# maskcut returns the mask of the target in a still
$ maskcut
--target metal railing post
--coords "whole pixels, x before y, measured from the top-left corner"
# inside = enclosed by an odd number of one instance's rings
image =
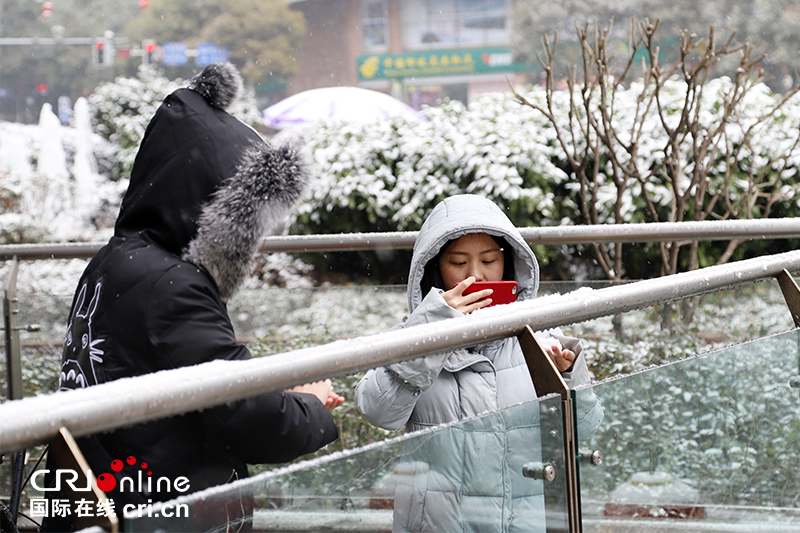
[[[16,282],[19,264],[18,256],[14,256],[4,292],[3,303],[7,375],[7,400],[14,400],[23,398],[22,389],[20,342],[18,320],[17,316],[19,311],[16,293]]]
[[[563,472],[556,472],[556,475],[563,475],[565,480],[566,495],[556,495],[556,505],[565,503],[567,512],[567,524],[547,524],[547,532],[565,530],[571,533],[580,533],[582,530],[581,517],[580,490],[578,482],[576,432],[572,396],[570,390],[552,361],[535,337],[531,327],[527,325],[518,339],[538,398],[550,394],[558,394],[561,398],[561,409],[562,413],[561,430],[563,449]],[[545,490],[546,505],[549,498]]]
[[[17,317],[19,311],[16,293],[16,282],[19,264],[19,258],[14,256],[4,292],[3,301],[7,378],[7,400],[17,400],[23,398],[22,381],[20,339]],[[12,519],[16,524],[18,515],[24,472],[23,473],[25,450],[19,450],[13,455],[11,479],[11,496],[9,508]]]

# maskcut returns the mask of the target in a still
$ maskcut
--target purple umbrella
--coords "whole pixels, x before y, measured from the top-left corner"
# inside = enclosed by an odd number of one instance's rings
[[[413,121],[424,120],[413,108],[387,94],[371,90],[348,86],[344,87],[331,87],[308,90],[289,97],[263,110],[263,121],[266,126],[276,129],[305,125],[321,120],[360,122],[369,122],[397,116]]]

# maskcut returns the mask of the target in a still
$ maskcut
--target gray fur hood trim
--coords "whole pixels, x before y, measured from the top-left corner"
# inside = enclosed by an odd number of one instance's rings
[[[259,249],[262,240],[269,230],[284,219],[301,197],[309,181],[309,175],[300,153],[289,147],[274,148],[266,144],[256,145],[246,151],[236,173],[222,184],[215,193],[210,203],[204,207],[198,223],[198,234],[189,244],[181,258],[205,269],[215,281],[223,301],[227,301],[236,293],[252,270],[254,258]]]

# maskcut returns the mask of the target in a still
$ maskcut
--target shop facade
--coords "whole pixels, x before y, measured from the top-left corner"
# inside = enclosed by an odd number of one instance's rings
[[[287,84],[287,95],[314,88],[338,85],[349,85],[372,89],[391,94],[417,109],[426,104],[432,105],[442,98],[456,99],[468,104],[484,92],[508,90],[510,84],[522,84],[531,69],[530,65],[515,62],[510,45],[513,0],[301,0],[291,3],[292,8],[303,12],[307,24],[299,71]]]

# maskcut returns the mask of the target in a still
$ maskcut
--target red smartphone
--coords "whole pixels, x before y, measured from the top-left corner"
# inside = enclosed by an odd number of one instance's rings
[[[491,289],[494,291],[491,295],[492,303],[488,307],[497,305],[510,303],[516,301],[518,289],[518,284],[514,281],[492,281],[490,282],[475,282],[463,291],[464,296],[465,295],[486,289]]]

